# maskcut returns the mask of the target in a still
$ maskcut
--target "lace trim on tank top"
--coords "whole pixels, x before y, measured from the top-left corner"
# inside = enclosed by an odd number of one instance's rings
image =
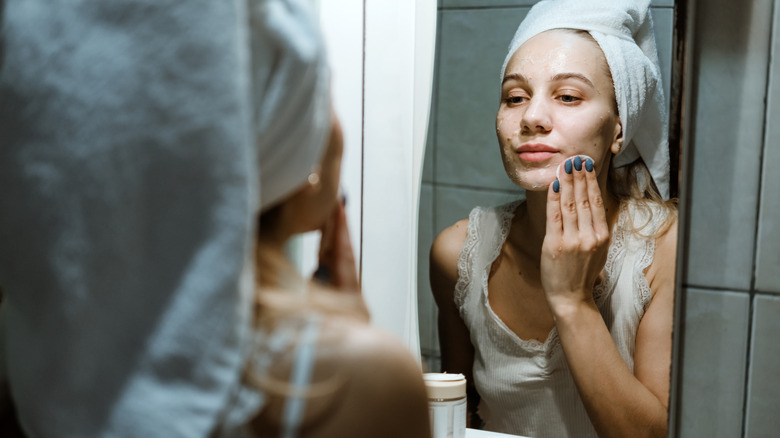
[[[644,274],[645,269],[652,263],[655,247],[655,239],[638,236],[631,231],[630,210],[635,210],[628,204],[623,204],[620,209],[618,220],[613,229],[613,235],[601,280],[594,288],[593,295],[598,308],[602,308],[603,304],[615,287],[618,275],[617,268],[625,257],[628,236],[638,238],[642,245],[638,257],[635,257],[632,283],[636,292],[634,296],[636,305],[644,312],[651,301],[652,293],[648,282]],[[488,292],[488,283],[489,269],[499,254],[508,235],[516,208],[524,201],[520,200],[494,208],[499,222],[499,236],[490,252],[487,264],[474,271],[473,261],[478,248],[480,223],[486,209],[479,207],[473,209],[469,216],[467,237],[458,259],[458,280],[455,287],[454,300],[464,320],[470,310],[464,305],[469,288],[472,282],[472,272],[477,272],[481,277],[481,288],[489,309]],[[514,339],[523,349],[534,351],[544,351],[546,357],[550,357],[561,348],[556,326],[552,328],[545,342],[534,339],[522,339],[509,329],[497,315],[490,309],[493,317]],[[653,220],[645,227],[652,235],[665,218],[654,215]]]
[[[637,208],[630,203],[621,205],[618,220],[613,229],[613,236],[602,277],[602,281],[594,287],[593,296],[598,308],[602,308],[603,303],[609,296],[609,292],[613,291],[619,273],[616,267],[624,259],[627,248],[628,239],[637,239],[642,246],[634,260],[633,277],[632,282],[634,290],[638,293],[634,295],[635,303],[644,313],[652,298],[652,292],[644,273],[653,261],[655,249],[655,238],[641,237],[632,231],[630,218],[632,211],[637,215]],[[654,233],[664,218],[658,219],[656,214],[644,229],[645,232]]]
[[[646,277],[645,276],[645,271],[650,265],[654,259],[655,247],[655,238],[649,237],[644,237],[630,231],[630,224],[626,224],[626,232],[631,234],[634,239],[639,239],[642,243],[642,248],[639,256],[635,259],[634,278],[633,283],[635,287],[639,292],[638,298],[639,302],[637,303],[644,313],[652,298],[652,292]],[[642,231],[647,235],[654,235],[662,224],[667,220],[667,216],[663,211],[656,209],[653,213],[652,217]],[[640,207],[635,206],[633,210],[637,211],[637,215],[644,215]]]
[[[465,298],[471,281],[471,274],[473,271],[473,262],[475,258],[475,253],[479,239],[478,232],[480,228],[481,218],[485,209],[481,207],[476,207],[470,212],[467,230],[467,237],[462,248],[459,256],[457,265],[458,269],[458,279],[455,286],[454,297],[455,304],[459,308],[462,315],[465,315],[468,311],[464,305]],[[516,207],[521,204],[524,200],[519,200],[495,208],[498,217],[501,223],[499,231],[498,244],[491,253],[490,261],[485,268],[489,268],[500,252],[502,246],[508,235]],[[482,272],[482,268],[477,272]]]
[[[643,247],[641,256],[636,258],[635,262],[634,277],[633,283],[636,289],[639,293],[636,296],[638,303],[637,303],[644,313],[649,305],[652,298],[652,292],[644,272],[652,262],[654,257],[655,243],[655,239],[647,238]]]

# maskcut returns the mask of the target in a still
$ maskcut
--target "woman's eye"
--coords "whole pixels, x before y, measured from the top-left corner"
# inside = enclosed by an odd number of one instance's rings
[[[581,99],[575,96],[569,95],[564,94],[564,95],[559,96],[559,98],[562,102],[567,103],[574,103],[580,100],[582,100]]]
[[[511,96],[506,99],[507,103],[509,104],[516,105],[525,102],[526,98],[522,96]]]

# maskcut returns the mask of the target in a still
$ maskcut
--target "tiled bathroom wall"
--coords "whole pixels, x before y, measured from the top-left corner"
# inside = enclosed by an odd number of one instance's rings
[[[419,223],[419,238],[418,299],[422,356],[428,370],[439,371],[439,351],[436,324],[436,307],[431,294],[428,278],[428,253],[434,237],[443,229],[468,215],[474,206],[499,205],[524,196],[524,192],[508,179],[502,165],[495,133],[495,117],[499,102],[500,69],[510,41],[517,27],[536,0],[439,0],[436,58],[431,115],[423,169]],[[653,1],[653,15],[661,65],[664,76],[664,89],[667,96],[670,88],[669,75],[672,51],[673,0]]]
[[[694,119],[689,128],[693,130],[692,149],[685,158],[690,166],[688,196],[689,222],[684,226],[682,243],[687,255],[683,275],[685,301],[683,335],[681,390],[678,437],[780,437],[780,276],[780,201],[780,174],[773,170],[780,157],[780,77],[780,0],[753,0],[738,2],[727,0],[697,1],[695,27],[693,107]]]

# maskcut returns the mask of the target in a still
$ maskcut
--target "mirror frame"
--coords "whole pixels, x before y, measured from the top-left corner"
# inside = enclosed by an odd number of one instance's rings
[[[693,71],[694,31],[696,0],[674,0],[674,14],[672,78],[670,97],[669,139],[671,164],[671,175],[677,175],[677,179],[671,179],[672,184],[670,188],[671,195],[679,197],[678,208],[678,237],[673,328],[673,337],[668,414],[668,436],[672,438],[680,436],[682,387],[682,375],[684,356],[685,313],[686,305],[683,283],[687,270],[687,264],[685,247],[681,242],[687,242],[686,232],[689,228],[690,193],[692,169],[692,160],[687,160],[682,157],[690,157],[694,119],[691,103],[695,71]]]

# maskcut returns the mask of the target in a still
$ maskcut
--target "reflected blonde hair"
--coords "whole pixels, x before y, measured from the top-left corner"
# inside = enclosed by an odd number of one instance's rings
[[[255,254],[256,278],[253,308],[253,325],[260,342],[255,343],[253,352],[244,370],[244,380],[253,387],[273,396],[314,398],[332,395],[344,385],[348,377],[334,367],[326,372],[327,376],[311,382],[303,388],[295,386],[289,382],[289,372],[295,360],[295,352],[300,343],[303,327],[315,320],[319,320],[316,341],[316,361],[332,362],[333,354],[338,348],[344,328],[342,323],[352,321],[368,324],[368,312],[364,302],[359,294],[336,291],[305,278],[284,258],[257,245]],[[274,233],[281,216],[281,204],[262,213],[258,219],[257,240],[259,243],[261,226],[264,233]],[[273,346],[271,341],[280,337],[283,347]],[[266,365],[259,368],[255,366],[264,361]]]
[[[631,202],[646,214],[647,220],[644,224],[635,224],[631,215],[629,215],[629,223],[633,232],[647,238],[656,238],[664,235],[677,220],[677,198],[664,200],[643,160],[640,158],[628,165],[616,168],[611,166],[608,172],[607,190],[620,201],[621,206]],[[643,233],[644,229],[653,222],[655,214],[661,214],[663,218],[661,225],[653,233]]]

